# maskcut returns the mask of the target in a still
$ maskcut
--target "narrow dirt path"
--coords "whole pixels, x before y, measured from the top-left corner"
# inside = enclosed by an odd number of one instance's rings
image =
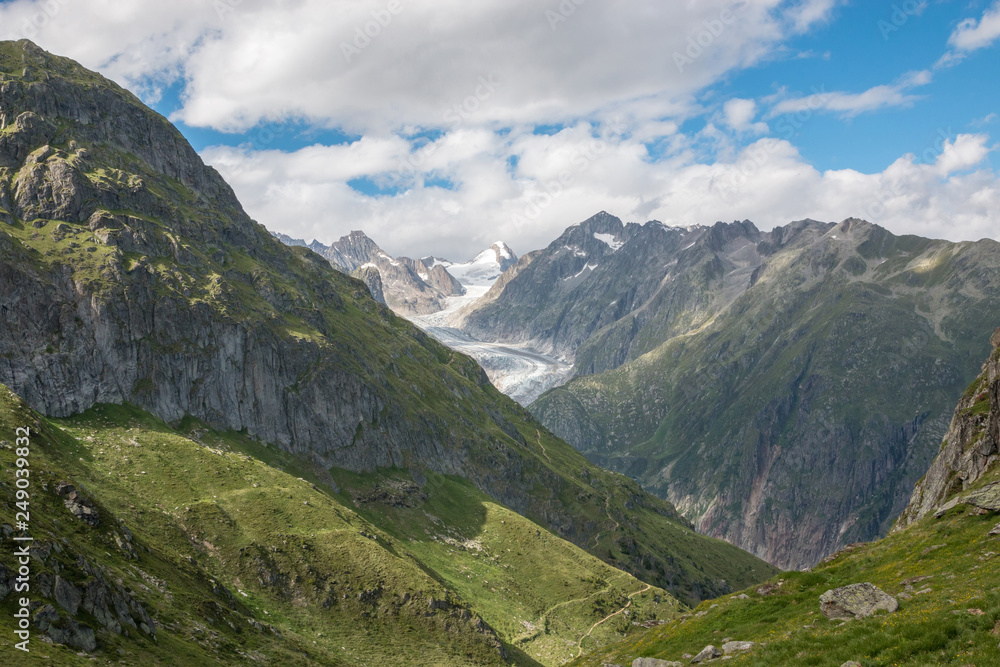
[[[606,497],[604,508],[605,513],[609,520],[613,522],[614,526],[611,530],[612,533],[620,528],[620,523],[611,516],[609,508],[610,499],[610,495]],[[594,538],[594,543],[592,548],[596,549],[597,548],[600,535],[605,531],[598,531]]]
[[[545,459],[550,463],[553,463],[549,457],[541,440],[540,430],[536,429],[536,434],[537,442]]]
[[[545,620],[552,612],[561,607],[576,603],[584,602],[589,599],[607,592],[611,586],[609,586],[583,597],[564,601],[556,604],[543,612],[540,616],[535,630],[525,632],[511,640],[512,644],[520,642],[538,632],[537,627],[544,627]]]
[[[594,629],[613,617],[623,613],[631,606],[633,597],[646,592],[653,587],[648,583],[643,589],[634,592],[628,595],[629,600],[625,606],[617,611],[609,615],[597,622],[582,636],[578,642],[578,652],[576,657],[580,657],[583,651],[582,644],[585,639],[590,636]]]

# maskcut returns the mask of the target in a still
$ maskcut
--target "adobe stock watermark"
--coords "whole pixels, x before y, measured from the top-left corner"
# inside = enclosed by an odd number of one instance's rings
[[[683,73],[685,68],[703,56],[708,49],[736,22],[738,13],[748,4],[745,0],[741,0],[723,8],[720,12],[718,18],[704,20],[689,34],[686,47],[681,51],[674,51],[673,58],[676,67],[679,73]]]
[[[910,0],[906,0],[899,4],[893,4],[888,19],[881,19],[877,22],[877,26],[884,40],[888,41],[893,33],[897,32],[908,23],[911,18],[920,16],[927,5],[926,1]]]
[[[494,73],[487,76],[479,76],[478,83],[472,94],[447,109],[443,114],[443,120],[451,125],[456,125],[468,119],[480,109],[483,103],[491,98],[502,84]]]
[[[347,64],[350,65],[356,57],[361,55],[381,34],[403,10],[402,0],[390,0],[384,8],[371,11],[372,20],[355,27],[354,36],[350,42],[344,41],[340,42],[340,48]]]
[[[561,0],[555,11],[551,9],[545,11],[544,15],[552,31],[555,32],[561,24],[567,21],[576,12],[577,8],[586,3],[587,0]]]
[[[30,544],[33,540],[29,533],[30,529],[30,442],[31,432],[29,427],[18,427],[15,431],[15,456],[14,481],[16,501],[15,527],[21,533],[12,538],[15,543],[13,554],[17,560],[17,576],[14,580],[13,591],[27,595],[30,591],[31,569]],[[15,648],[24,652],[29,652],[30,634],[30,598],[25,596],[17,599],[16,610],[13,615],[16,628],[14,633],[21,641],[14,644]]]
[[[35,39],[41,30],[53,20],[61,11],[63,7],[69,4],[70,0],[48,0],[39,6],[40,9],[27,18],[23,20],[19,30],[21,36],[28,39]]]
[[[503,85],[498,76],[492,73],[479,77],[476,84],[469,95],[457,101],[445,108],[442,114],[442,121],[450,126],[449,130],[455,130],[477,114]],[[436,141],[425,145],[422,149],[412,152],[399,164],[398,172],[409,172],[422,171],[431,157],[439,151],[439,145]]]
[[[602,156],[606,153],[611,142],[621,137],[626,127],[619,118],[615,119],[602,129],[599,135],[571,157],[572,168],[563,169],[554,178],[540,183],[541,190],[527,194],[528,202],[521,215],[514,215],[512,221],[516,225],[524,225],[537,219],[545,209],[552,205],[566,190],[574,184],[579,176],[588,170]]]

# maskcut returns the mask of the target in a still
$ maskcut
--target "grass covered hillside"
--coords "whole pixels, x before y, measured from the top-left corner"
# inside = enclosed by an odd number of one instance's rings
[[[630,665],[636,657],[647,656],[688,664],[685,654],[693,656],[710,644],[721,647],[728,639],[758,643],[748,651],[740,652],[724,664],[769,665],[840,665],[852,659],[864,666],[943,665],[988,667],[1000,663],[1000,530],[991,535],[1000,517],[992,512],[985,516],[962,506],[939,518],[928,517],[904,531],[874,543],[858,545],[807,572],[788,572],[762,586],[704,604],[677,620],[650,630],[635,627],[624,642],[585,656],[573,665]],[[828,620],[820,611],[820,597],[826,590],[861,582],[871,582],[899,600],[899,610],[891,614],[883,612],[861,620]]]
[[[399,470],[360,475],[340,470],[317,476],[292,456],[236,433],[220,433],[190,418],[173,428],[136,408],[101,404],[78,416],[51,421],[29,410],[5,387],[0,392],[4,447],[0,452],[1,497],[9,514],[2,529],[10,535],[15,509],[13,429],[24,424],[32,429],[30,467],[32,643],[27,664],[89,664],[92,658],[138,664],[273,664],[556,665],[614,638],[622,619],[667,620],[684,608],[671,595],[614,568],[491,500],[463,479],[433,475],[418,486]],[[17,593],[11,592],[16,564],[9,549],[1,553],[0,654],[12,657]],[[115,607],[87,606],[97,591],[126,600],[137,623],[146,622],[148,632],[121,620]],[[99,523],[93,527],[73,514],[60,490],[65,482],[74,485],[81,503],[96,509]],[[44,642],[46,609],[52,626],[77,632],[66,646]],[[80,594],[76,607],[66,581]]]

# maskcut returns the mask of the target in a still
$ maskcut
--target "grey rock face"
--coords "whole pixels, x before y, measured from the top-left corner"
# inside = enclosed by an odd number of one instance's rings
[[[637,658],[631,663],[632,667],[682,667],[683,663],[675,661],[670,661],[646,657]]]
[[[841,618],[864,618],[872,615],[881,610],[892,613],[898,610],[898,601],[871,583],[861,583],[847,586],[825,592],[820,598],[820,605],[822,613],[828,618],[834,619]]]
[[[71,615],[75,616],[81,602],[82,598],[80,591],[73,585],[57,575],[55,579],[53,590],[53,597],[58,604]]]
[[[375,266],[366,266],[360,267],[354,270],[351,275],[363,281],[366,285],[375,301],[387,306],[383,289],[383,285],[380,272]]]
[[[730,641],[723,644],[722,649],[723,653],[727,655],[729,654],[751,650],[756,645],[755,642],[747,641]]]
[[[899,530],[932,513],[940,514],[961,502],[996,511],[1000,504],[994,484],[972,495],[964,494],[960,497],[952,497],[966,489],[978,480],[1000,460],[1000,328],[991,335],[992,354],[983,366],[979,376],[968,389],[956,408],[939,453],[924,476],[915,486],[909,503],[896,522],[893,530]]]
[[[720,650],[713,645],[708,645],[691,659],[691,664],[696,664],[715,659],[720,657],[724,654]]]
[[[96,635],[91,627],[78,623],[75,619],[62,617],[55,608],[50,605],[43,605],[35,614],[32,620],[36,628],[54,643],[68,645],[86,652],[93,652],[97,647]]]

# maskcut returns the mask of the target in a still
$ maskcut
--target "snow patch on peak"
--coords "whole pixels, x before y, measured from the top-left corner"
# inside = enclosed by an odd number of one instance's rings
[[[565,282],[578,278],[586,272],[588,271],[592,271],[598,267],[598,264],[586,264],[578,273],[573,276],[567,277],[562,280]]]
[[[593,235],[595,239],[601,241],[610,247],[613,252],[621,248],[624,244],[624,242],[616,241],[614,234],[600,233],[595,232]]]
[[[379,251],[378,256],[383,259],[387,261],[393,266],[400,266],[400,263],[396,261],[390,256],[383,251]]]
[[[498,241],[490,248],[496,251],[496,253],[499,259],[513,259],[516,257],[513,252],[505,242],[501,241]]]
[[[470,286],[491,286],[500,276],[504,272],[517,261],[517,257],[505,242],[500,241],[480,253],[473,259],[463,263],[446,263],[446,270],[463,285]]]

